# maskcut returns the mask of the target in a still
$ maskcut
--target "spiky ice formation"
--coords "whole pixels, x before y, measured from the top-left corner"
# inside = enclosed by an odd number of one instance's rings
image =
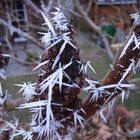
[[[70,128],[72,128],[79,124],[83,125],[84,119],[77,113],[81,110],[84,111],[80,108],[81,104],[81,99],[78,97],[83,86],[85,77],[84,72],[84,64],[80,61],[79,50],[76,46],[76,43],[72,37],[74,31],[71,25],[69,25],[67,19],[60,10],[60,7],[55,7],[56,12],[52,12],[53,17],[51,21],[47,18],[45,14],[42,12],[43,17],[45,21],[44,25],[48,26],[48,33],[39,33],[44,35],[40,40],[46,45],[46,50],[42,53],[41,57],[41,61],[39,65],[33,70],[39,69],[39,79],[37,84],[32,84],[30,83],[22,85],[17,85],[23,88],[20,90],[24,90],[24,94],[28,103],[21,105],[20,108],[29,108],[33,114],[32,116],[31,131],[34,138],[41,139],[53,139],[57,137],[57,139],[61,139],[63,134],[67,134]]]

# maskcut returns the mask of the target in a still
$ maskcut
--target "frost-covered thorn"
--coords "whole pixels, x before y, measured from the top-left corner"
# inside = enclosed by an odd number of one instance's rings
[[[124,102],[125,96],[125,90],[122,90],[121,97],[122,95],[122,104]]]
[[[135,48],[134,46],[133,51],[136,49],[139,49],[140,47],[140,40],[138,36],[137,38],[134,32],[133,33],[135,45]]]
[[[134,19],[134,23],[132,24],[139,25],[140,23],[140,12],[139,11],[135,13],[130,15],[132,19],[133,18]]]
[[[56,35],[56,33],[51,23],[45,14],[41,11],[41,13],[45,21],[46,22],[42,25],[47,25],[53,36],[54,38]]]
[[[83,117],[78,114],[80,110],[81,111],[85,114],[86,114],[84,110],[82,108],[79,110],[77,110],[73,112],[74,122],[75,127],[76,127],[78,123],[84,128],[84,121],[85,121]]]
[[[11,55],[5,54],[3,52],[2,56],[7,57],[9,57],[10,59]]]
[[[86,64],[84,69],[85,73],[87,73],[87,69],[88,67],[95,73],[96,73],[93,67],[91,65],[89,60]]]
[[[128,74],[133,70],[133,65],[135,64],[131,63],[125,71],[122,76],[122,77],[118,83],[118,87],[120,84],[121,83],[122,83]]]
[[[51,32],[43,33],[44,32],[40,32],[38,33],[45,36],[41,37],[41,39],[40,39],[43,44],[44,42],[46,46],[49,46],[51,42]]]
[[[1,85],[1,82],[0,85],[0,106],[3,106],[7,98],[7,94],[5,93],[3,93]]]
[[[102,119],[103,119],[106,124],[107,122],[107,121],[104,115],[104,111],[107,110],[107,107],[103,107],[105,106],[101,107],[101,109],[97,112],[97,116],[98,116]]]
[[[122,68],[124,68],[124,66],[120,64],[118,64],[116,65]]]
[[[6,79],[5,75],[4,77],[5,69],[3,68],[1,69],[0,70],[0,77],[4,79]]]
[[[37,93],[35,91],[35,87],[36,83],[33,83],[33,84],[29,82],[27,83],[24,82],[23,84],[15,84],[13,85],[18,86],[22,88],[17,92],[19,93],[24,92],[22,93],[24,97],[25,95],[25,98],[27,101],[31,99],[33,95],[37,95]]]
[[[109,64],[109,65],[114,72],[114,68],[112,64]]]
[[[52,20],[55,25],[55,28],[59,30],[60,31],[68,31],[69,30],[68,26],[68,22],[66,18],[62,12],[61,13],[60,7],[59,5],[59,7],[55,7],[56,12],[55,10],[55,12],[51,12],[51,13],[53,16]]]
[[[37,65],[39,66],[37,66],[32,70],[34,71],[38,69],[44,65],[45,65],[50,61],[48,60],[45,61],[41,63]]]
[[[59,62],[61,55],[63,52],[66,46],[67,42],[68,41],[64,41],[64,42],[61,47],[59,51],[59,52],[55,58],[52,68],[52,71],[58,62]]]
[[[136,69],[135,65],[136,61],[134,59],[130,59],[132,66],[132,68],[135,75],[136,73]]]
[[[120,55],[119,58],[120,60],[126,53],[126,51],[130,45],[134,40],[134,33],[132,33],[132,34],[127,43],[126,43],[124,48],[123,49],[123,50]]]
[[[109,106],[109,111],[111,111],[112,110],[116,100],[115,98],[110,102],[109,103],[108,108]]]

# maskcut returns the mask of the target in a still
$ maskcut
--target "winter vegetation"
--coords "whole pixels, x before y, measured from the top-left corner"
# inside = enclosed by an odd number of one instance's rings
[[[128,97],[129,90],[133,90],[135,86],[129,79],[130,75],[136,72],[139,67],[140,47],[140,16],[139,12],[130,15],[134,21],[128,37],[125,44],[119,51],[110,69],[101,81],[97,81],[88,77],[88,69],[90,69],[94,75],[96,72],[89,61],[85,62],[82,61],[80,55],[80,50],[77,45],[74,35],[76,31],[69,19],[67,19],[63,11],[64,8],[60,6],[48,7],[53,5],[50,1],[47,9],[42,1],[41,10],[37,8],[30,0],[24,1],[35,10],[43,20],[41,28],[45,29],[38,32],[41,37],[40,42],[38,41],[27,33],[11,25],[1,18],[0,22],[11,30],[18,32],[30,40],[43,50],[39,57],[39,63],[33,62],[38,65],[32,70],[38,72],[38,79],[35,83],[30,81],[19,83],[15,83],[14,86],[21,88],[17,93],[23,95],[24,99],[11,99],[7,91],[4,92],[0,82],[0,121],[1,125],[0,134],[0,139],[5,140],[68,140],[70,139],[75,140],[80,139],[89,140],[94,138],[98,140],[101,139],[107,140],[108,139],[131,139],[139,137],[139,129],[127,131],[123,129],[124,120],[125,120],[128,112],[126,110],[114,108],[114,104],[118,96],[121,97],[121,101],[124,102],[124,99]],[[85,10],[85,13],[75,0],[79,13],[74,12],[79,16],[82,16],[87,22],[102,38],[106,46],[108,56],[112,59],[114,58],[113,54],[110,48],[109,43],[99,27],[90,19]],[[4,73],[8,64],[9,59],[13,59],[22,64],[27,65],[33,64],[29,62],[24,62],[15,57],[13,52],[10,56],[4,52],[2,44],[0,45],[0,79],[6,80]],[[9,121],[6,117],[7,113],[12,110],[21,111],[28,109],[30,113],[30,123],[21,123],[18,117]],[[111,130],[105,124],[113,125],[118,127]],[[83,101],[80,97],[83,91],[86,97]],[[92,127],[96,128],[95,130],[99,135],[97,136]],[[11,44],[7,38],[8,45],[11,46]],[[107,115],[113,113],[113,116]],[[104,136],[102,133],[106,131]],[[98,123],[101,127],[98,127]],[[12,47],[10,48],[12,52]]]

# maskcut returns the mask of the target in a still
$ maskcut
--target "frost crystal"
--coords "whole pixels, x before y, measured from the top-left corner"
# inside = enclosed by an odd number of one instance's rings
[[[103,107],[97,112],[97,116],[98,116],[105,121],[106,124],[107,122],[107,121],[104,115],[104,111],[108,109],[108,107]]]
[[[35,91],[35,87],[36,83],[33,84],[29,83],[24,83],[22,84],[14,84],[17,86],[21,87],[21,88],[18,93],[22,92],[24,93],[22,93],[24,97],[25,95],[25,98],[27,101],[31,99],[33,95],[36,95]]]
[[[133,17],[134,21],[134,24],[137,24],[135,25],[140,24],[140,13],[138,12],[135,13],[130,15],[132,19]]]
[[[78,123],[83,127],[84,127],[84,124],[83,124],[85,120],[84,119],[83,117],[82,117],[78,114],[80,110],[81,111],[84,113],[86,112],[82,109],[79,110],[76,110],[73,114],[74,119],[74,123],[75,127],[76,127]]]
[[[23,129],[19,129],[21,130],[16,130],[15,135],[14,133],[10,139],[11,140],[15,139],[14,138],[14,137],[19,136],[23,136],[23,140],[32,140],[33,134],[32,136],[32,132],[28,131],[30,132],[28,132]]]
[[[4,75],[5,71],[5,69],[3,68],[1,69],[0,70],[0,77],[4,79],[6,79]]]
[[[41,62],[34,70],[40,69],[39,75],[39,79],[37,84],[25,83],[22,85],[17,83],[16,85],[22,88],[18,91],[23,93],[27,101],[27,103],[20,105],[17,109],[25,109],[25,108],[29,109],[32,113],[31,131],[37,135],[37,139],[48,139],[52,140],[56,139],[61,140],[64,132],[62,131],[68,131],[65,125],[66,123],[70,128],[72,124],[76,126],[77,124],[81,124],[83,127],[83,122],[84,120],[79,114],[80,111],[84,111],[82,109],[78,110],[81,103],[81,99],[77,96],[80,92],[80,90],[84,83],[84,79],[83,70],[79,72],[79,67],[84,64],[80,60],[79,51],[76,46],[76,44],[72,36],[73,32],[72,27],[68,25],[68,21],[64,15],[60,10],[60,7],[55,7],[55,11],[51,13],[53,16],[51,20],[41,11],[43,17],[45,21],[44,25],[48,26],[48,32],[39,33],[44,36],[42,36],[41,40],[45,45],[46,47],[40,58]],[[90,63],[86,64],[91,67]],[[70,113],[70,117],[66,115]]]
[[[45,14],[41,11],[41,13],[45,21],[46,22],[42,25],[47,25],[52,34],[53,37],[57,36],[56,35],[56,33],[51,23]]]
[[[0,106],[3,106],[7,98],[7,95],[4,93],[3,93],[1,85],[1,82],[0,85]]]
[[[56,11],[57,12],[53,12],[51,13],[55,16],[52,18],[52,20],[55,25],[56,29],[59,29],[61,31],[67,31],[68,29],[68,23],[66,18],[62,12],[61,13],[60,7],[59,5],[59,7],[55,7]]]

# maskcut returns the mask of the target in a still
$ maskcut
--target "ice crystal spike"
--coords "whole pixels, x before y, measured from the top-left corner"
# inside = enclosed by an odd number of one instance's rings
[[[3,106],[7,98],[7,95],[4,93],[3,93],[1,85],[1,82],[0,85],[0,106]]]
[[[85,113],[86,112],[82,109],[79,110],[77,110],[73,112],[74,123],[75,127],[76,127],[79,122],[81,126],[84,127],[84,121],[85,121],[83,117],[82,117],[77,113],[81,110],[83,110],[81,111]]]
[[[51,23],[45,14],[41,11],[41,13],[45,21],[44,25],[47,25],[52,34],[53,37],[57,36],[56,35],[55,31]]]
[[[140,12],[139,11],[135,13],[130,15],[132,19],[133,18],[134,19],[134,23],[132,23],[136,25],[140,24]]]
[[[55,7],[55,10],[57,11],[53,12],[52,13],[53,17],[54,16],[52,19],[53,23],[55,24],[55,28],[61,31],[68,31],[69,30],[68,27],[68,22],[65,16],[61,11],[60,6],[59,7]]]
[[[22,92],[23,95],[28,102],[32,97],[32,96],[37,94],[35,91],[35,87],[36,83],[31,84],[33,83],[24,83],[22,84],[14,84],[17,86],[21,87],[21,88],[18,93]]]

